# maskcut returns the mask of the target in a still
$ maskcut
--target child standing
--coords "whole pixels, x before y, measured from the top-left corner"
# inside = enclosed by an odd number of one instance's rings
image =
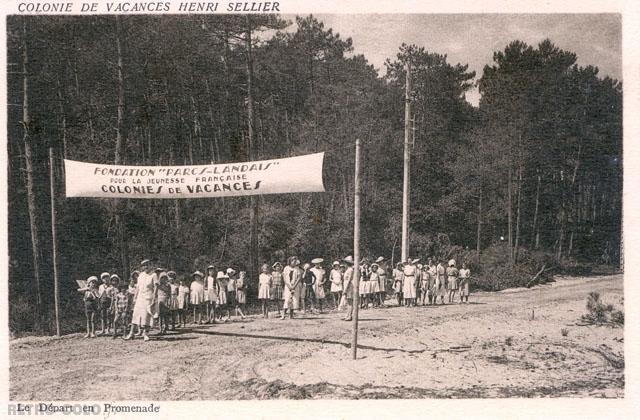
[[[218,306],[220,310],[219,316],[222,321],[222,309],[225,309],[227,313],[227,318],[225,321],[230,319],[230,311],[227,296],[228,298],[228,293],[227,289],[228,283],[228,276],[223,271],[219,271],[216,276],[216,280],[218,291]]]
[[[282,264],[279,262],[275,262],[272,266],[271,281],[272,287],[270,297],[276,304],[277,312],[278,316],[282,315],[281,314],[280,309],[280,302],[283,298],[283,287],[284,283],[283,281]]]
[[[190,303],[194,309],[194,324],[204,324],[203,310],[203,306],[205,303],[204,289],[204,285],[202,281],[203,275],[200,271],[195,271],[192,275],[193,280],[190,287]]]
[[[128,326],[130,329],[132,325],[133,311],[137,289],[137,285],[138,277],[140,273],[137,271],[133,271],[130,276],[129,285],[127,290],[128,300],[128,309],[127,320]],[[137,334],[141,336],[142,332],[140,328],[137,333]]]
[[[100,277],[100,281],[101,283],[98,289],[98,294],[99,300],[98,304],[101,323],[101,331],[98,332],[97,335],[102,335],[109,332],[109,328],[111,320],[109,315],[111,304],[111,295],[110,274],[106,272],[103,272]]]
[[[113,300],[113,306],[112,311],[114,315],[113,326],[113,339],[117,337],[118,326],[122,326],[122,336],[125,337],[126,335],[128,325],[129,297],[127,291],[127,285],[123,283],[118,286],[118,291]]]
[[[263,317],[268,319],[268,302],[271,298],[272,279],[272,275],[269,274],[269,268],[267,264],[263,264],[261,267],[261,274],[259,275],[258,288],[259,286],[258,294],[258,298],[261,303]]]
[[[187,282],[184,277],[182,277],[178,289],[178,320],[179,326],[186,327],[186,314],[188,310],[190,291],[189,287],[187,286]]]
[[[233,268],[229,268],[225,271],[228,277],[227,282],[227,303],[228,309],[227,311],[228,315],[227,320],[230,320],[230,309],[236,307],[236,277],[235,279],[236,272]]]
[[[469,270],[464,262],[462,267],[459,271],[460,283],[460,302],[462,303],[463,299],[468,303],[469,292],[470,280],[470,268]]]
[[[96,276],[92,276],[87,279],[87,284],[86,288],[80,288],[78,291],[84,292],[83,300],[87,325],[87,332],[84,338],[91,338],[95,337],[95,315],[98,311],[98,304],[99,300],[97,282],[98,284],[98,279]]]
[[[325,299],[325,293],[324,286],[326,282],[325,270],[322,268],[323,258],[317,258],[312,260],[314,266],[311,270],[315,277],[315,283],[313,289],[318,307],[319,313],[322,313],[323,307],[323,303]]]
[[[330,289],[333,299],[335,309],[338,309],[341,300],[342,290],[342,270],[340,269],[340,265],[338,261],[334,261],[332,265],[332,269],[330,273],[330,277],[329,279],[331,283]]]
[[[455,294],[458,288],[458,271],[455,265],[456,265],[455,260],[451,259],[448,264],[446,271],[447,275],[449,295],[449,300],[448,298],[449,303],[453,303],[454,297],[455,299]]]
[[[169,271],[167,274],[169,278],[170,295],[169,300],[168,306],[169,310],[169,317],[171,321],[171,331],[175,330],[175,326],[176,316],[178,312],[179,307],[178,303],[178,299],[179,285],[177,281],[176,274],[174,271]]]
[[[214,264],[207,267],[206,288],[207,323],[215,323],[215,311],[216,305],[218,301],[218,293],[215,276],[216,272]]]
[[[171,293],[171,289],[168,283],[168,275],[165,271],[159,274],[159,282],[157,290],[157,295],[158,309],[159,319],[160,335],[166,333],[168,329],[169,311],[169,302]]]
[[[246,293],[247,289],[246,278],[246,271],[240,271],[239,276],[235,283],[236,285],[236,303],[235,310],[236,316],[240,315],[243,320],[245,317],[243,310],[246,304]]]
[[[403,264],[400,262],[398,262],[395,269],[393,270],[394,292],[397,298],[398,306],[402,306],[403,294],[403,279],[404,281]]]

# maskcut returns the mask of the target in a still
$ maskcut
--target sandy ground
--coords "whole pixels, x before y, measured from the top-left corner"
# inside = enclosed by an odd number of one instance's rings
[[[624,397],[623,328],[607,326],[578,325],[584,312],[587,293],[599,291],[603,301],[623,308],[623,275],[580,278],[558,278],[556,282],[528,289],[514,289],[497,293],[479,293],[472,295],[468,305],[457,304],[433,307],[368,309],[360,312],[358,360],[351,360],[351,323],[342,321],[342,313],[332,312],[316,315],[301,315],[295,320],[263,319],[255,315],[246,320],[184,329],[166,336],[155,336],[148,342],[105,338],[83,339],[80,333],[59,338],[21,338],[10,342],[10,396],[12,400],[184,400],[303,398],[348,399],[371,398],[449,398],[571,396]]]

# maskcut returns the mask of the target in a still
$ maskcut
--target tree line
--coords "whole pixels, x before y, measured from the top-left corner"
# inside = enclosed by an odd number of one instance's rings
[[[404,43],[379,73],[362,55],[354,54],[352,41],[334,32],[313,16],[296,17],[294,29],[278,15],[172,16],[98,16],[9,16],[7,24],[8,101],[9,273],[11,327],[15,330],[48,330],[53,297],[48,149],[53,148],[60,277],[62,281],[63,313],[76,311],[75,279],[108,270],[126,276],[142,258],[154,257],[177,272],[189,272],[208,261],[240,266],[255,275],[258,264],[297,255],[304,259],[351,254],[353,224],[354,141],[363,140],[362,255],[398,256],[401,230],[405,63],[411,63],[413,123],[410,255],[475,258],[474,271],[497,276],[486,264],[506,267],[503,277],[538,271],[543,260],[558,267],[581,261],[606,262],[618,259],[621,235],[622,145],[622,82],[598,74],[597,66],[577,66],[577,55],[546,40],[535,46],[515,40],[493,54],[493,60],[478,76],[465,64],[448,62],[447,55]],[[325,193],[186,200],[64,199],[62,158],[106,164],[159,165],[222,163],[291,156],[325,150]],[[476,82],[482,96],[476,109],[464,98]]]

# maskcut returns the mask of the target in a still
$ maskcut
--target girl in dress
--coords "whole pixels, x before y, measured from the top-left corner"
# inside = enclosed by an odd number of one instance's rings
[[[359,284],[360,306],[361,309],[367,308],[368,304],[368,299],[370,290],[368,274],[368,267],[366,261],[362,261],[360,267],[359,266],[360,272]]]
[[[129,300],[128,311],[128,315],[127,320],[129,330],[132,326],[133,311],[137,290],[137,286],[139,271],[133,271],[130,276],[128,290],[127,288],[127,293]],[[137,334],[141,336],[142,332],[141,329],[138,329]]]
[[[377,298],[379,306],[384,307],[384,303],[386,298],[386,289],[387,285],[386,284],[387,280],[386,263],[384,257],[380,256],[376,261],[376,264],[379,264],[377,272],[378,275],[379,291]]]
[[[369,281],[371,293],[369,295],[371,300],[374,307],[377,307],[379,303],[379,277],[378,273],[379,265],[376,263],[372,263],[370,267]]]
[[[259,275],[258,284],[259,289],[258,292],[258,298],[261,304],[263,317],[268,319],[268,302],[271,298],[272,279],[272,275],[269,274],[269,268],[267,264],[263,264],[261,267],[261,274]]]
[[[403,272],[404,275],[403,280],[403,295],[406,307],[412,306],[415,300],[416,296],[417,268],[415,264],[416,260],[407,259],[407,264],[404,265]]]
[[[307,262],[303,267],[301,287],[302,287],[301,297],[302,311],[303,314],[306,313],[307,301],[310,301],[311,304],[310,309],[313,313],[315,300],[314,286],[316,282],[315,274],[311,270],[311,265]]]
[[[430,288],[428,297],[429,301],[429,304],[436,304],[436,292],[437,294],[436,284],[437,270],[435,265],[431,259],[430,259],[428,263],[427,271],[429,275],[429,280]]]
[[[169,278],[170,295],[168,304],[169,310],[169,317],[171,321],[171,330],[174,331],[175,329],[175,322],[179,307],[178,303],[178,299],[179,285],[177,281],[176,274],[174,271],[169,271],[167,274]]]
[[[83,298],[86,320],[87,332],[84,338],[91,338],[95,337],[95,316],[98,311],[98,304],[99,300],[97,282],[98,284],[98,279],[96,276],[92,276],[87,279],[87,286],[77,290],[84,293]]]
[[[403,266],[402,262],[398,262],[395,269],[393,270],[394,290],[397,300],[398,306],[402,306],[403,296],[403,280],[404,282]]]
[[[467,267],[463,262],[462,267],[459,271],[460,283],[460,302],[462,303],[463,299],[468,303],[469,292],[470,280],[470,271]]]
[[[169,278],[167,273],[163,271],[159,276],[159,283],[157,289],[157,298],[159,319],[160,335],[166,333],[168,329],[169,311],[169,302],[171,293],[171,289],[168,283]]]
[[[188,285],[187,287],[187,282],[184,277],[182,277],[178,289],[178,318],[179,326],[186,327],[186,316],[188,309],[190,294],[190,289]]]
[[[216,280],[218,291],[218,297],[219,317],[222,321],[222,310],[226,310],[227,316],[225,322],[230,319],[230,310],[228,300],[228,293],[227,289],[228,283],[228,276],[223,271],[219,271],[216,276]]]
[[[455,294],[458,288],[458,271],[455,265],[455,260],[451,259],[448,264],[446,271],[447,275],[447,281],[449,293],[449,303],[453,303],[454,297],[455,299]]]
[[[330,273],[329,279],[331,284],[330,289],[331,294],[333,298],[334,308],[338,309],[341,300],[342,290],[342,270],[340,269],[340,265],[338,261],[334,261],[332,265],[332,269]]]
[[[323,305],[325,298],[325,293],[324,286],[326,282],[325,270],[321,266],[323,259],[321,258],[317,258],[312,260],[314,266],[311,270],[315,278],[315,282],[313,286],[313,291],[318,307],[319,313],[322,313],[323,309]]]
[[[206,285],[206,296],[207,318],[207,323],[215,323],[215,310],[218,299],[218,293],[215,275],[216,273],[215,266],[209,265],[207,268],[207,275],[205,283]]]
[[[229,268],[225,271],[228,277],[227,282],[227,295],[228,315],[227,320],[230,320],[230,309],[236,307],[236,272],[233,268]]]
[[[205,298],[204,293],[203,274],[199,271],[195,271],[192,275],[193,280],[190,287],[190,305],[193,306],[194,322],[196,324],[204,324],[205,321],[203,311],[204,313]]]
[[[236,280],[235,284],[236,288],[236,301],[235,310],[236,316],[240,315],[243,320],[245,317],[243,310],[245,308],[246,302],[247,285],[246,280],[246,271],[240,271],[239,276]]]
[[[282,315],[281,314],[280,309],[280,302],[283,298],[283,281],[282,264],[279,262],[275,262],[272,266],[273,271],[271,273],[271,283],[272,287],[270,293],[270,298],[275,302],[278,316]]]

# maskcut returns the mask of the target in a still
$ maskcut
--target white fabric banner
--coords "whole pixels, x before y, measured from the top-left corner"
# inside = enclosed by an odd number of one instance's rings
[[[106,165],[74,161],[65,159],[66,197],[124,198],[196,198],[308,192],[324,192],[322,172],[324,152],[288,158],[249,162],[186,166],[148,166]]]

